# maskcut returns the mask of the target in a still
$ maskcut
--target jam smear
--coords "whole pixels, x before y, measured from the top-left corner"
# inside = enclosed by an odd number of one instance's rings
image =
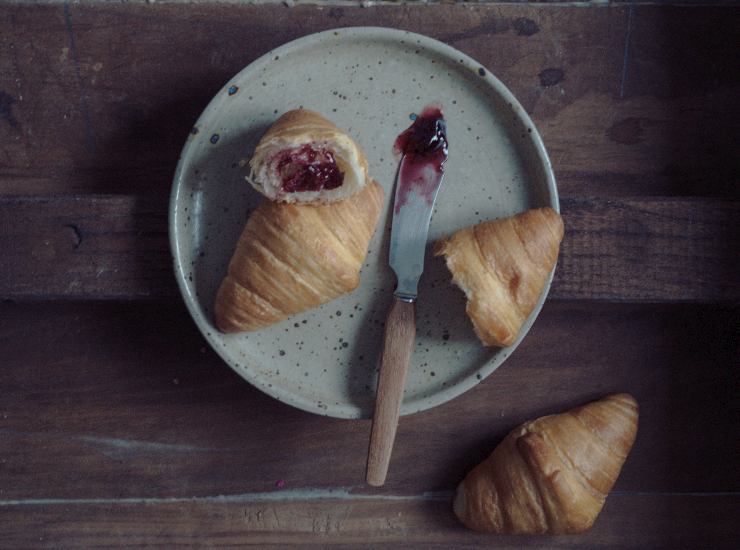
[[[343,183],[344,175],[339,169],[331,151],[322,148],[316,149],[309,144],[305,144],[298,148],[282,151],[276,160],[277,171],[282,180],[281,191],[285,193],[328,190],[340,187]]]
[[[393,210],[398,213],[401,207],[408,202],[409,195],[412,190],[417,194],[422,196],[431,207],[433,202],[444,172],[443,166],[448,156],[448,145],[445,122],[441,107],[437,106],[427,106],[414,120],[413,124],[398,136],[394,145],[394,152],[404,155],[399,174],[399,185]]]

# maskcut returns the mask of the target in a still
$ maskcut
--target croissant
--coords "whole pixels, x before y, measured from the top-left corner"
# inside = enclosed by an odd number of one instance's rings
[[[438,241],[435,247],[435,256],[445,256],[447,266],[453,276],[453,282],[465,292],[468,301],[466,311],[473,323],[475,332],[485,346],[508,346],[514,343],[523,324],[534,308],[550,273],[556,262],[564,230],[561,217],[551,207],[530,210],[512,217],[484,222],[458,231],[451,238]]]
[[[247,179],[254,188],[270,199],[285,202],[331,202],[345,198],[363,189],[369,181],[367,160],[363,152],[355,141],[332,123],[317,113],[306,109],[296,109],[283,114],[267,131],[257,145],[250,163],[251,172]]]
[[[384,196],[382,188],[377,182],[373,182],[361,192],[345,200],[325,205],[301,205],[262,201],[251,215],[239,239],[228,268],[228,273],[219,287],[214,308],[216,325],[223,332],[253,331],[278,322],[296,313],[310,309],[355,289],[359,283],[359,273],[378,220]]]
[[[454,503],[454,512],[466,526],[477,531],[512,534],[559,534],[583,532],[593,524],[618,476],[636,436],[638,420],[638,407],[634,398],[627,394],[616,394],[561,414],[543,417],[514,429],[495,449],[489,457],[471,471],[458,487]]]

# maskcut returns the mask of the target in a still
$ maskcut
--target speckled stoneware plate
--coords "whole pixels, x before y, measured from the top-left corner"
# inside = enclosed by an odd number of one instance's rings
[[[444,44],[420,35],[387,28],[352,28],[322,32],[293,41],[259,58],[229,81],[205,109],[185,145],[176,172],[170,207],[170,232],[176,276],[189,311],[211,345],[232,368],[252,384],[273,397],[310,412],[342,418],[368,418],[372,415],[382,329],[395,281],[387,263],[394,178],[398,163],[391,150],[396,136],[411,123],[410,116],[432,102],[444,106],[450,146],[445,178],[431,223],[425,271],[419,289],[417,338],[401,412],[406,415],[438,405],[463,393],[493,372],[517,346],[485,349],[479,342],[466,315],[464,294],[454,286],[442,260],[431,255],[431,245],[440,236],[481,221],[510,215],[545,204],[559,209],[555,181],[543,144],[529,117],[504,85],[473,59]],[[261,135],[281,113],[301,106],[318,111],[349,132],[367,153],[371,175],[384,186],[387,202],[361,275],[361,285],[355,292],[254,334],[224,335],[214,328],[212,313],[215,294],[246,219],[261,199],[245,180],[248,159]],[[547,288],[519,337],[525,336],[547,294]]]

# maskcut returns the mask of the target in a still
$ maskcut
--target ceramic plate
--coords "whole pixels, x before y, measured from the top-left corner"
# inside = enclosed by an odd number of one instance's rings
[[[209,343],[232,368],[252,384],[273,397],[310,412],[342,418],[369,418],[372,413],[382,330],[395,282],[387,261],[394,179],[399,160],[391,152],[395,137],[411,123],[410,116],[430,103],[442,104],[446,116],[450,149],[445,178],[431,223],[425,271],[419,287],[417,338],[402,407],[402,415],[424,410],[453,399],[493,372],[517,347],[484,349],[475,336],[465,312],[464,294],[452,285],[443,260],[431,256],[431,245],[440,236],[481,221],[511,215],[537,206],[559,207],[553,172],[540,138],[529,117],[505,86],[472,58],[444,44],[420,35],[386,28],[352,28],[322,32],[293,41],[256,60],[227,83],[202,113],[185,145],[176,172],[170,206],[170,232],[176,276],[189,311]],[[215,294],[246,219],[262,198],[246,183],[247,163],[259,138],[280,114],[302,106],[322,113],[356,138],[368,157],[371,175],[384,186],[387,201],[361,275],[361,286],[354,292],[259,332],[224,336],[214,328],[212,314]],[[525,336],[545,298],[547,288],[519,337]]]

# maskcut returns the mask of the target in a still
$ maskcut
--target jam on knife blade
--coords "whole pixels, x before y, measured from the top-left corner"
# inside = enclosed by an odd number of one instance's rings
[[[399,175],[399,184],[403,186],[398,189],[394,209],[397,214],[406,202],[412,189],[425,198],[428,204],[432,204],[437,187],[436,178],[424,177],[431,171],[438,174],[444,173],[443,165],[447,159],[448,153],[448,145],[445,121],[441,108],[437,106],[428,106],[414,120],[413,124],[397,137],[394,147],[394,151],[404,156]]]

